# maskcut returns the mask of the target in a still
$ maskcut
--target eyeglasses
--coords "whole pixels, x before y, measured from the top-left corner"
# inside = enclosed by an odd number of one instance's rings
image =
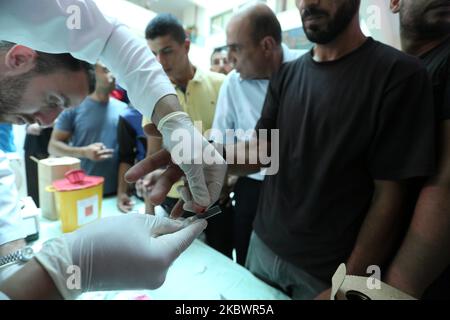
[[[47,95],[45,105],[50,109],[65,109],[70,107],[69,100],[65,97],[54,93],[50,93],[48,94]]]

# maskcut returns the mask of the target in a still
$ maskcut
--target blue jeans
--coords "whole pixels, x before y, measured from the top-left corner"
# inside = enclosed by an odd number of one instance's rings
[[[251,236],[246,263],[246,267],[256,276],[270,285],[279,289],[295,300],[309,300],[313,299],[319,294],[330,287],[330,285],[318,279],[299,268],[284,260],[277,255],[263,243],[254,231]]]

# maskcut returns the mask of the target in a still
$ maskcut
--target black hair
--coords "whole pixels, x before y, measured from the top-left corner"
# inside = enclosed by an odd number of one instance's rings
[[[211,63],[214,56],[216,53],[220,53],[227,50],[229,48],[226,46],[220,46],[222,47],[218,47],[214,49],[212,53],[210,59],[211,59]]]
[[[145,32],[145,38],[148,40],[153,40],[158,37],[169,35],[177,42],[181,44],[185,42],[186,38],[186,34],[184,29],[182,25],[178,19],[174,15],[167,13],[157,15],[154,19],[153,18],[147,26]]]
[[[37,51],[36,50],[37,55],[36,64],[35,68],[31,71],[36,74],[47,75],[55,72],[64,70],[71,72],[84,71],[87,76],[89,84],[89,93],[94,92],[95,88],[95,66],[90,64],[86,62],[75,58],[71,55],[67,53],[59,54],[53,54]],[[16,44],[11,42],[0,40],[0,51],[8,50],[12,48]]]
[[[14,43],[2,40],[0,40],[0,49],[1,51],[5,50],[9,50],[11,48],[16,44]]]
[[[67,71],[71,72],[84,71],[86,74],[88,80],[89,90],[89,95],[95,91],[96,80],[95,75],[95,66],[89,63],[75,58],[71,55],[67,53],[61,54],[52,54],[41,52],[37,52],[38,56],[36,62],[36,66],[33,71],[39,74],[48,74],[59,71]]]

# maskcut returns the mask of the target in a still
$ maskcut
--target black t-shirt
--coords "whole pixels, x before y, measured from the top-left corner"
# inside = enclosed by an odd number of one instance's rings
[[[33,135],[27,134],[25,139],[24,146],[25,153],[27,154],[27,158],[31,155],[39,159],[43,159],[49,156],[48,150],[48,146],[51,136],[53,129],[51,126],[50,128],[46,128],[42,129],[40,135],[37,136]]]
[[[123,116],[119,117],[117,138],[118,136],[119,162],[122,163],[126,163],[133,167],[136,161],[137,149],[136,151],[137,134],[133,127],[131,126]]]
[[[435,121],[431,85],[425,68],[419,60],[369,38],[361,47],[341,59],[330,62],[318,63],[314,61],[311,54],[306,54],[297,60],[282,66],[281,70],[271,80],[261,118],[256,129],[279,129],[279,172],[275,175],[266,177],[262,189],[254,228],[256,233],[276,254],[323,280],[329,281],[339,264],[346,261],[353,248],[360,228],[370,206],[374,190],[374,180],[397,180],[432,175],[435,169],[434,148]]]
[[[450,120],[450,37],[437,47],[420,57],[425,64],[432,80],[435,101],[437,109],[437,116],[439,120]]]

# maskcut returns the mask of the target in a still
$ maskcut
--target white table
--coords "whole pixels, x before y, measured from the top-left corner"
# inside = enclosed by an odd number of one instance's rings
[[[108,300],[121,299],[145,299],[168,300],[260,300],[289,300],[288,296],[261,281],[244,268],[199,240],[195,240],[193,244],[176,260],[169,270],[164,285],[158,289],[150,291],[128,291],[87,293],[81,296],[80,299],[104,299]],[[38,250],[44,241],[62,234],[60,221],[51,221],[40,218],[40,239],[33,245]],[[102,217],[122,214],[117,210],[115,198],[108,198],[103,200]],[[144,205],[141,201],[136,200],[136,210],[143,214]],[[157,214],[161,212],[162,208],[157,208]]]

